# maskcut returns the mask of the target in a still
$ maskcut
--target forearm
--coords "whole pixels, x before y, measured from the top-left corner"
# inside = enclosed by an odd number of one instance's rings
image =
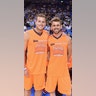
[[[72,40],[70,38],[68,45],[68,54],[67,52],[68,62],[69,62],[72,55]]]
[[[70,62],[70,59],[72,55],[71,51],[70,53],[68,53],[67,57],[67,61]]]
[[[26,67],[27,59],[27,52],[25,50],[24,55],[24,67]]]

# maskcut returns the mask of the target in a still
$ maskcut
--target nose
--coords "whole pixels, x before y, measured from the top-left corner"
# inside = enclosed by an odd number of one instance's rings
[[[58,28],[58,26],[53,27],[56,28]]]
[[[43,25],[43,22],[40,22],[41,25]]]

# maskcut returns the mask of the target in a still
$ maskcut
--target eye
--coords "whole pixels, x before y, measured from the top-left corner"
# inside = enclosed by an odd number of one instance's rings
[[[55,25],[52,26],[55,27]]]
[[[61,26],[59,24],[56,26]]]
[[[43,20],[42,23],[45,23]]]

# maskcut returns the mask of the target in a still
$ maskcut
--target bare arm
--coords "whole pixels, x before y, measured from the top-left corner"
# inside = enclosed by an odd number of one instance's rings
[[[27,50],[28,44],[29,36],[28,32],[25,32],[24,35],[24,75],[27,76],[28,76],[28,71],[26,67],[27,55]]]
[[[25,64],[24,65],[26,64],[26,55],[28,44],[29,36],[28,32],[25,32],[24,35],[24,60]]]
[[[69,62],[70,58],[72,55],[72,42],[71,38],[69,38],[68,47],[68,53],[67,55],[68,59],[68,63]]]

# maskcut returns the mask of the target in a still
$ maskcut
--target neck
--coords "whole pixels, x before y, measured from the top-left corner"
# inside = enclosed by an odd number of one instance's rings
[[[39,30],[38,28],[35,28],[36,32],[41,33],[43,32],[43,30]]]

